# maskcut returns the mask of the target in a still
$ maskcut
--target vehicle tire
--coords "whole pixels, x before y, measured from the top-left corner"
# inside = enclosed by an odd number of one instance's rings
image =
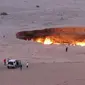
[[[12,67],[15,69],[17,67]]]
[[[6,67],[9,69],[9,66]]]

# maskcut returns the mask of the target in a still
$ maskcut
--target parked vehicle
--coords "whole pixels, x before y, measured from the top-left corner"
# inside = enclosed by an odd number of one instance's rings
[[[20,60],[12,59],[10,59],[7,64],[7,68],[9,69],[10,68],[17,68],[21,66],[22,65]]]

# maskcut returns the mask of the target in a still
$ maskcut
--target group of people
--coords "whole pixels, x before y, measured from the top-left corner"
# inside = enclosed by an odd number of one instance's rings
[[[27,61],[26,66],[27,69],[29,64],[29,63]],[[22,65],[20,65],[20,70],[22,70]]]
[[[27,61],[26,66],[27,69],[29,64],[29,63]],[[20,70],[22,70],[22,65],[20,65]]]
[[[9,60],[9,58],[6,59],[6,58],[3,60],[4,64],[5,66]],[[29,64],[27,61],[26,66],[27,69],[29,65]],[[68,52],[68,47],[66,47],[65,51]],[[22,70],[22,65],[20,65],[20,70]]]

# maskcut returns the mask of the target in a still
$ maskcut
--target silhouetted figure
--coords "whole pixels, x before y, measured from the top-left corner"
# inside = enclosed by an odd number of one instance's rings
[[[66,47],[66,53],[68,51],[68,47]]]
[[[22,70],[22,65],[20,65],[20,70]]]
[[[27,69],[29,64],[29,63],[27,61],[26,66]]]
[[[6,59],[4,59],[4,65],[6,65]]]

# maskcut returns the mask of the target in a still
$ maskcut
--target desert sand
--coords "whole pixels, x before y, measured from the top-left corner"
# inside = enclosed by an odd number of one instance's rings
[[[14,85],[12,84],[19,85],[85,85],[85,67],[84,69],[85,63],[85,47],[77,46],[69,46],[68,52],[66,54],[65,50],[66,46],[60,45],[45,45],[37,43],[38,42],[20,40],[16,38],[16,33],[20,31],[29,30],[40,29],[52,27],[74,26],[80,26],[84,27],[85,25],[85,1],[83,0],[37,0],[0,0],[0,13],[2,12],[6,12],[9,14],[5,16],[1,15],[0,18],[0,85]],[[21,72],[20,69],[11,70],[13,69],[7,69],[3,64],[3,59],[6,58],[11,58],[20,59],[24,65],[22,70]],[[27,61],[30,63],[28,69],[26,69],[25,65]],[[35,6],[37,5],[41,6],[38,8]]]
[[[22,71],[19,69],[14,69],[16,70],[10,69],[8,69],[0,65],[0,84],[3,85],[13,85],[11,84],[20,85],[85,85],[85,74],[84,76],[85,72],[85,63],[46,63],[48,64],[42,63],[33,63],[35,64],[30,64],[28,69],[27,70],[24,66],[22,70]]]

